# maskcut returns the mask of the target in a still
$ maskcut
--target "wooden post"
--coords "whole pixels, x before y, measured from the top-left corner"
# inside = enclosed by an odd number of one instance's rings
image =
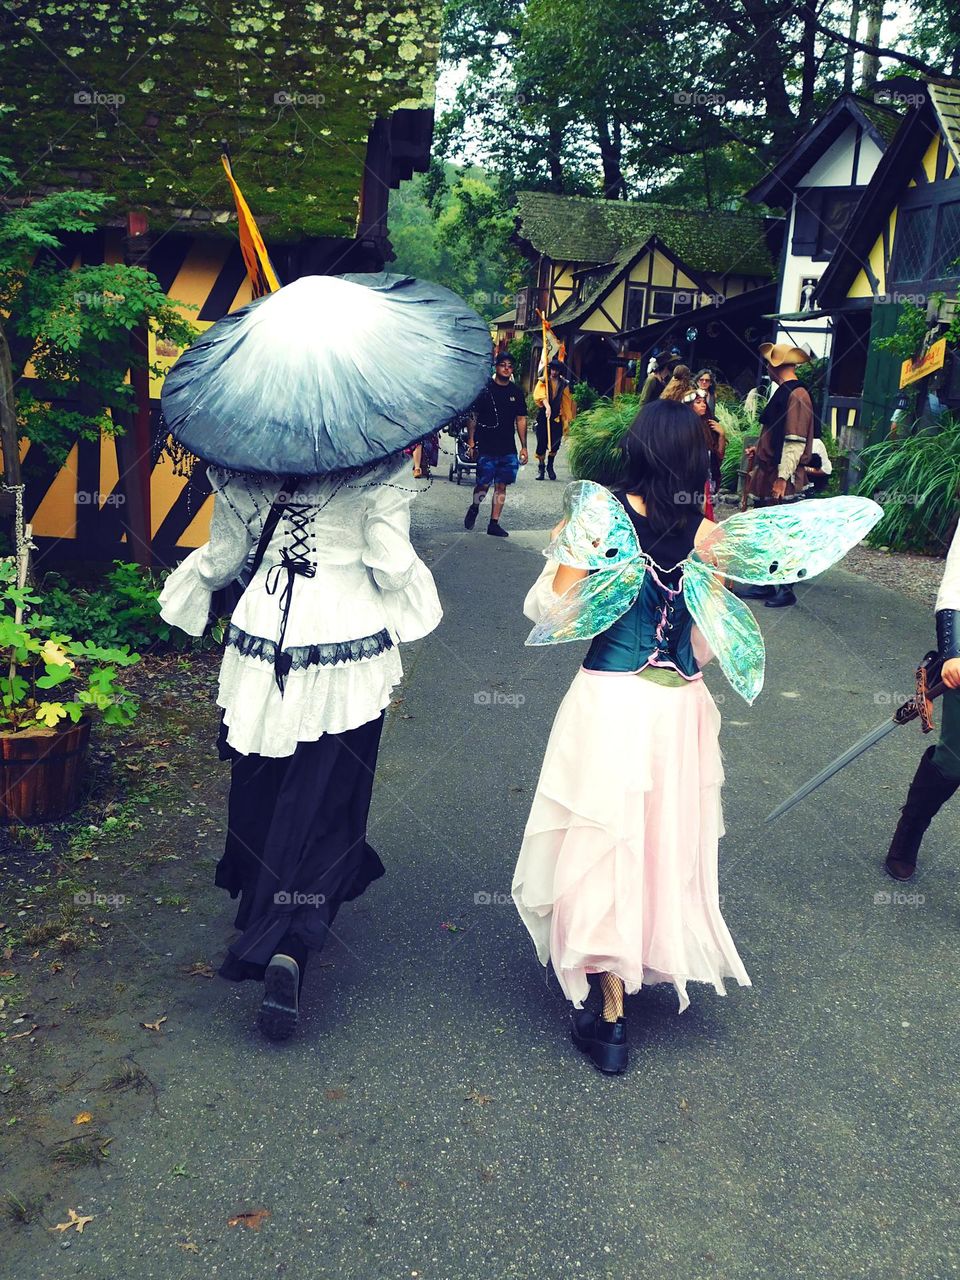
[[[135,399],[135,407],[125,423],[124,435],[116,438],[117,457],[121,484],[126,503],[124,518],[131,558],[138,564],[148,567],[152,564],[152,526],[151,493],[152,453],[149,371],[145,364],[140,368],[130,367],[130,377]],[[129,265],[148,265],[151,240],[146,213],[132,212],[127,215],[127,232],[124,248],[125,261]],[[148,354],[148,332],[146,324],[137,327],[131,336],[132,352],[145,362]]]

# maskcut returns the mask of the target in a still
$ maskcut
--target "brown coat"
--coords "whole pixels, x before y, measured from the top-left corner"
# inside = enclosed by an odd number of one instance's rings
[[[791,478],[787,480],[785,497],[803,490],[806,483],[806,474],[802,464],[810,458],[815,430],[815,417],[812,400],[808,391],[799,381],[791,380],[780,385],[761,416],[763,429],[757,445],[752,468],[747,478],[746,491],[758,500],[770,500],[773,496],[773,486],[778,477],[783,445],[792,438],[805,441],[800,462]]]

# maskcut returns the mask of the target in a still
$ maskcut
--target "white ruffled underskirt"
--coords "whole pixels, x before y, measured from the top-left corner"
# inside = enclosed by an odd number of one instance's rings
[[[223,709],[228,744],[240,753],[277,757],[293,755],[300,741],[315,741],[325,734],[343,733],[376,718],[389,704],[393,690],[403,675],[399,651],[395,646],[372,658],[331,665],[316,665],[288,672],[282,696],[276,683],[273,663],[240,654],[234,647],[227,647],[222,662],[217,703]]]
[[[718,842],[723,830],[720,794],[724,777],[718,739],[720,716],[702,679],[675,689],[636,676],[580,671],[562,702],[551,733],[515,872],[512,895],[544,965],[551,963],[566,997],[580,1008],[588,992],[588,974],[602,972],[618,974],[631,994],[645,984],[672,983],[682,1010],[688,1006],[687,983],[706,983],[723,995],[725,977],[748,987],[750,980],[722,916],[718,880]]]

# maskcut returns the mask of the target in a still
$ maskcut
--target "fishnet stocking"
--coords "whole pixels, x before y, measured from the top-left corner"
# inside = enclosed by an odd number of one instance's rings
[[[603,998],[602,1019],[608,1022],[614,1022],[623,1017],[624,1009],[624,983],[619,977],[610,973],[602,973],[599,980]]]

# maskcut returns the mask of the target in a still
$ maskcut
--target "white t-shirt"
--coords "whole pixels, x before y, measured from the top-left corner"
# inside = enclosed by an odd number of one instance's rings
[[[815,437],[812,442],[811,448],[811,452],[818,455],[821,459],[821,469],[825,475],[831,475],[833,470],[833,466],[822,440]]]

